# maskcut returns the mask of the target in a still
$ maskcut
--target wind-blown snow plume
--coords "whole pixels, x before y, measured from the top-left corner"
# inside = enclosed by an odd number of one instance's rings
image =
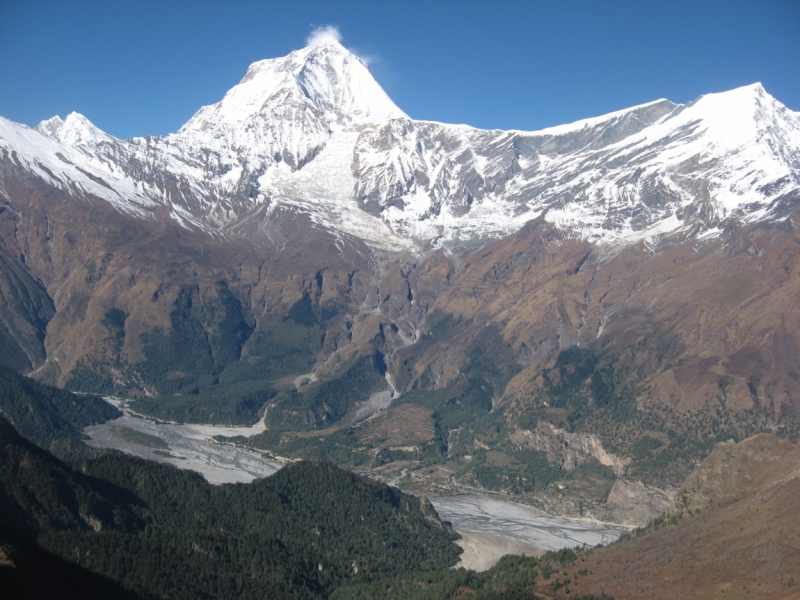
[[[312,47],[319,46],[331,41],[341,42],[342,36],[338,28],[332,24],[315,28],[307,38],[307,46]]]

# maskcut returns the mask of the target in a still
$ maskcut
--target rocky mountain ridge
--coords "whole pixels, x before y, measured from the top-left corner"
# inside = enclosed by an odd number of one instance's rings
[[[318,224],[365,240],[372,246],[420,252],[429,247],[471,247],[511,233],[540,215],[570,236],[601,243],[631,244],[646,239],[651,245],[668,232],[683,231],[690,236],[718,234],[723,220],[737,216],[749,222],[786,217],[788,200],[798,189],[797,171],[800,164],[800,117],[769,96],[760,84],[702,97],[684,106],[662,100],[610,114],[536,132],[491,131],[410,119],[390,101],[361,60],[331,39],[280,58],[253,63],[242,80],[217,104],[201,108],[176,134],[117,141],[77,114],[42,122],[36,130],[56,146],[9,122],[2,122],[6,151],[13,146],[20,160],[58,186],[75,186],[112,202],[118,209],[143,217],[163,206],[178,224],[254,236],[247,222],[259,220],[261,232],[269,229],[270,216],[282,205],[307,214]]]

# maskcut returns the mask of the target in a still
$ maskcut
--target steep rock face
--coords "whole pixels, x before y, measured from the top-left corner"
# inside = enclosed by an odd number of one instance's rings
[[[29,370],[33,365],[41,364],[47,358],[44,343],[47,325],[54,313],[52,302],[40,282],[4,249],[0,256],[0,335],[0,363],[4,364],[23,371]]]
[[[573,471],[579,466],[593,459],[598,461],[602,465],[611,467],[615,474],[619,476],[624,474],[626,464],[631,461],[625,460],[608,453],[602,446],[600,441],[596,436],[570,432],[556,428],[545,422],[539,422],[534,431],[524,430],[518,430],[511,434],[510,438],[512,443],[519,448],[531,449],[546,452],[548,461],[552,464],[558,465],[566,471]]]
[[[600,519],[635,527],[644,527],[660,516],[670,507],[675,495],[675,490],[664,490],[648,486],[639,481],[620,479],[614,483],[603,510],[597,515]]]
[[[45,312],[48,338],[43,339],[49,363],[36,375],[64,385],[76,368],[85,374],[103,366],[104,378],[152,393],[165,392],[136,370],[123,367],[148,361],[144,336],[157,328],[168,338],[171,330],[204,348],[203,359],[194,360],[193,370],[220,369],[246,355],[252,363],[260,355],[259,342],[301,300],[344,312],[351,302],[357,307],[364,295],[362,279],[369,281],[368,249],[358,240],[332,235],[321,227],[315,228],[304,215],[277,209],[260,223],[276,239],[254,244],[236,236],[225,237],[195,228],[187,229],[168,219],[131,219],[100,198],[86,203],[42,182],[37,192],[25,188],[22,172],[11,170],[4,180],[10,197],[3,239],[14,251],[8,263],[8,278],[28,270],[37,274],[44,289],[50,291],[37,310]],[[346,335],[345,324],[340,318],[326,343],[335,347],[337,337]],[[321,349],[318,340],[305,350],[304,365]],[[22,340],[37,340],[36,334],[17,336]],[[13,311],[20,319],[28,313]],[[173,377],[186,370],[176,368]],[[355,289],[355,298],[347,297]]]

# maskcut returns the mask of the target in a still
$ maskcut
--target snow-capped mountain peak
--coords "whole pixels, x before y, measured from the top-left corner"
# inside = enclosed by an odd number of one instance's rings
[[[72,112],[63,121],[59,116],[55,116],[38,124],[35,129],[49,138],[86,153],[93,153],[99,144],[103,142],[113,142],[117,139],[99,129],[84,116],[76,112]]]
[[[347,126],[366,123],[376,123],[406,116],[389,98],[371,74],[365,62],[347,50],[333,37],[293,52],[286,57],[259,61],[250,65],[244,78],[226,94],[219,103],[201,108],[182,128],[181,132],[201,131],[223,127],[230,129],[252,126],[254,120],[271,118],[289,103],[294,111],[307,110],[326,121]]]
[[[49,138],[54,139],[54,137],[64,124],[64,121],[57,114],[49,119],[41,121],[34,129]]]

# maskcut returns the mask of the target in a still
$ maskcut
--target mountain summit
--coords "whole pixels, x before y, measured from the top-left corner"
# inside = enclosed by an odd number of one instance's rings
[[[196,131],[274,127],[284,117],[291,116],[295,122],[311,122],[350,127],[367,123],[377,123],[394,118],[408,118],[393,103],[372,76],[365,62],[347,50],[336,39],[328,38],[322,42],[310,45],[283,58],[263,60],[251,64],[241,82],[232,88],[219,103],[201,108],[181,129],[181,134]]]

